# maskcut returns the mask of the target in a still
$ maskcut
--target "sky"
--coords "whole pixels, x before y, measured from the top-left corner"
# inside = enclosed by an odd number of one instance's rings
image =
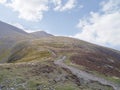
[[[28,32],[41,31],[41,30],[45,31],[54,35],[67,36],[71,37],[76,38],[100,45],[105,46],[119,50],[120,50],[120,0],[0,0],[0,20],[20,28]]]

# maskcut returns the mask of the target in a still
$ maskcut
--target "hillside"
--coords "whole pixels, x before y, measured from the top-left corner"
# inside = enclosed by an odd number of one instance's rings
[[[33,62],[47,62],[51,61],[50,67],[52,63],[53,65],[53,60],[55,60],[61,57],[61,56],[65,56],[67,57],[67,61],[65,61],[66,64],[73,67],[77,68],[86,72],[89,73],[93,74],[99,77],[104,78],[112,82],[119,84],[120,82],[120,53],[119,51],[104,47],[103,47],[93,44],[83,41],[76,39],[65,37],[48,37],[44,38],[28,41],[22,42],[16,45],[12,50],[12,52],[9,58],[9,61],[7,62],[17,63],[26,62],[24,63]],[[106,89],[104,90],[108,90],[110,89]],[[93,90],[92,88],[91,90]],[[88,86],[89,88],[89,85]],[[101,89],[101,86],[100,87]]]
[[[91,43],[76,39],[67,37],[60,37],[54,36],[43,31],[36,32],[32,33],[27,33],[24,31],[8,24],[1,22],[0,23],[0,76],[0,90],[119,90],[120,88],[120,51],[115,50],[110,48],[99,46]]]
[[[19,62],[30,61],[44,58],[53,57],[57,57],[61,55],[65,55],[68,56],[71,62],[76,64],[84,66],[89,69],[97,71],[106,75],[112,75],[118,77],[120,77],[120,71],[119,73],[120,67],[120,53],[119,51],[108,48],[103,47],[99,46],[86,42],[71,38],[63,37],[48,37],[50,38],[45,38],[34,40],[27,42],[28,41],[19,44],[14,47],[11,55],[9,58],[9,62]],[[52,54],[53,52],[57,55]]]
[[[19,42],[20,40],[24,40],[30,38],[29,34],[20,29],[5,23],[0,21],[0,62],[4,62],[8,59],[7,58],[9,55],[11,47],[13,47],[15,43]]]
[[[28,33],[23,30],[8,24],[0,21],[0,63],[2,63],[6,62],[10,54],[10,51],[11,49],[15,44],[24,40],[30,40],[36,38],[46,37],[50,36],[50,34],[43,32],[39,31],[41,32],[38,32],[39,34],[34,33],[36,32],[32,33]]]

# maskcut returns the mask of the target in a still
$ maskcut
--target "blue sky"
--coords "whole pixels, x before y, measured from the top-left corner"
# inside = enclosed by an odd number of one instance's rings
[[[35,30],[39,29],[41,30],[45,30],[51,33],[59,35],[73,35],[77,33],[78,32],[79,32],[77,27],[76,29],[76,26],[79,21],[79,19],[90,14],[88,13],[91,11],[97,11],[99,7],[99,4],[101,0],[88,0],[87,2],[84,0],[75,0],[77,1],[76,8],[72,8],[71,10],[63,11],[64,12],[55,11],[52,9],[46,12],[45,11],[42,19],[43,20],[40,20],[36,22],[37,21],[31,21],[30,19],[30,21],[23,19],[18,18],[18,12],[13,11],[10,7],[7,7],[3,5],[0,5],[0,12],[1,12],[0,16],[0,20],[1,20],[8,23],[15,24],[13,23],[18,23],[24,26],[24,28],[32,30],[36,29]],[[80,6],[84,6],[82,7],[80,9]],[[62,1],[66,1],[68,0],[64,0]]]
[[[120,0],[0,0],[0,20],[4,22],[8,23],[23,29],[29,32],[34,31],[43,30],[52,34],[57,35],[68,36],[80,39],[97,44],[114,48],[120,50],[120,4]]]

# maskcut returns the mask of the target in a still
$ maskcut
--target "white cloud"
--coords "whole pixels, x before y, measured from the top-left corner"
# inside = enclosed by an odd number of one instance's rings
[[[0,0],[0,3],[4,4],[4,5],[13,9],[14,11],[18,13],[18,17],[25,20],[32,21],[38,21],[42,19],[43,17],[44,12],[48,11],[49,9],[50,11],[50,5],[51,7],[50,3],[51,4],[53,5],[51,9],[54,9],[56,11],[65,11],[73,9],[75,6],[76,0],[67,0],[67,2],[65,3],[62,2],[65,0],[9,0],[9,3],[8,0]]]
[[[4,4],[5,2],[6,4],[6,0],[0,0],[0,3]]]
[[[110,46],[116,48],[114,47],[120,46],[120,11],[119,13],[120,9],[120,6],[118,6],[118,1],[120,4],[120,0],[115,0],[117,1],[112,0],[108,0],[110,1],[103,4],[102,2],[102,7],[100,11],[102,11],[102,13],[104,13],[105,14],[101,14],[101,12],[93,12],[90,13],[90,17],[84,18],[80,20],[78,25],[76,26],[82,30],[82,31],[74,36],[76,38],[77,38],[91,42],[98,44],[105,45],[107,46],[109,44]],[[116,7],[118,8],[115,8]]]
[[[27,20],[34,21],[41,20],[43,16],[43,12],[47,11],[48,10],[48,6],[47,3],[48,5],[48,0],[11,0],[11,2],[6,4],[8,5],[7,6],[11,7],[12,9],[13,7],[13,10],[18,12],[19,14],[19,18],[21,18]]]
[[[62,0],[52,0],[52,2],[55,6],[54,11],[55,9],[55,11],[60,9],[62,5]]]
[[[69,10],[75,7],[76,5],[76,0],[69,0],[64,4],[66,5],[62,5],[62,0],[53,0],[56,7],[55,6],[54,10],[59,11],[64,11]]]
[[[30,33],[39,31],[43,31],[45,30],[36,29],[32,30],[28,29],[30,30],[24,30],[28,33]]]
[[[61,9],[61,11],[63,11],[71,9],[75,7],[76,0],[69,0]]]
[[[21,29],[24,30],[24,31],[29,33],[39,31],[44,31],[40,29],[35,29],[31,30],[33,29],[29,30],[31,29],[26,29],[22,24],[18,23],[9,23],[9,24]]]
[[[101,4],[103,12],[104,11],[108,13],[119,11],[120,13],[120,0],[109,0],[109,2],[103,1]]]

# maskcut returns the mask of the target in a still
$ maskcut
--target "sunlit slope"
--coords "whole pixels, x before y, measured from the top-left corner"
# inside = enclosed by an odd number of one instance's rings
[[[12,46],[14,46],[14,44],[22,40],[24,40],[32,37],[30,36],[29,35],[29,34],[22,30],[13,26],[0,21],[0,63],[6,62],[7,59],[10,53],[11,52],[9,52]]]
[[[10,51],[13,46],[17,43],[22,41],[29,40],[37,38],[48,37],[53,35],[47,33],[43,31],[36,32],[32,33],[28,33],[23,30],[11,25],[0,21],[0,63],[3,63],[7,61],[10,54]]]
[[[112,90],[114,89],[110,86],[106,85],[102,85],[101,83],[94,81],[87,82],[81,78],[81,80],[68,69],[59,67],[59,66],[54,63],[55,60],[59,60],[61,57],[66,56],[68,60],[67,60],[66,64],[70,63],[75,64],[70,58],[76,55],[81,55],[85,53],[91,52],[92,53],[101,52],[96,48],[102,48],[105,50],[109,50],[117,55],[119,55],[119,51],[109,49],[94,45],[86,42],[71,38],[63,37],[51,37],[47,38],[43,38],[34,40],[24,41],[16,44],[11,51],[11,52],[8,63],[0,65],[0,84],[1,82],[4,87],[2,87],[6,90],[6,88],[13,88],[16,90],[27,90],[25,89],[32,90],[38,90],[42,88],[42,90],[51,90],[49,89],[58,90],[97,90],[101,89],[106,90]],[[117,58],[113,57],[114,61],[116,62],[118,61]],[[97,59],[95,59],[93,60],[97,62]],[[102,53],[98,55],[102,55],[104,53]],[[88,61],[88,59],[84,59],[84,60]],[[89,56],[85,55],[87,56],[85,57],[91,57]],[[104,54],[108,55],[106,53],[106,52]],[[108,58],[111,56],[109,55],[108,54],[109,57]]]
[[[120,53],[119,51],[104,47],[103,47],[93,44],[76,39],[64,37],[50,37],[48,38],[44,38],[28,41],[23,42],[16,45],[11,52],[13,52],[12,53],[9,58],[9,61],[7,62],[26,62],[36,60],[43,60],[47,58],[53,59],[56,57],[63,56],[67,56],[69,61],[74,64],[86,67],[87,69],[97,71],[103,74],[107,75],[120,77]]]

